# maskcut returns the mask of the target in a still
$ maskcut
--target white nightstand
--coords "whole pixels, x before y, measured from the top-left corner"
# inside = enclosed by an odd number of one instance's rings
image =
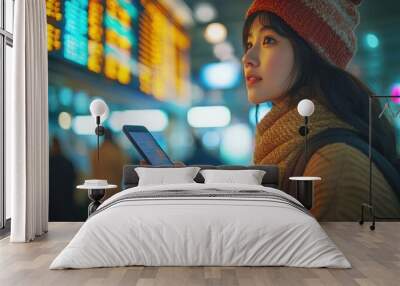
[[[289,179],[293,181],[296,181],[296,199],[300,201],[306,208],[310,210],[311,209],[313,205],[314,191],[314,181],[320,181],[322,177],[312,177],[302,176],[298,176],[296,177],[290,177]]]
[[[92,202],[89,204],[88,209],[88,217],[100,206],[101,202],[100,202],[103,198],[107,189],[110,189],[117,188],[117,185],[112,185],[108,184],[107,181],[103,180],[87,180],[86,179],[85,184],[77,186],[76,188],[79,189],[86,189],[88,192],[88,196],[89,198]],[[105,184],[91,184],[87,182],[89,181],[101,181],[106,182]]]

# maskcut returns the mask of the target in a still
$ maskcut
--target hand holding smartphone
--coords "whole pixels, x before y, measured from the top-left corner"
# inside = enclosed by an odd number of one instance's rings
[[[123,131],[130,141],[134,146],[139,153],[145,160],[148,164],[152,165],[165,166],[173,166],[174,162],[170,159],[151,134],[146,127],[142,126],[130,125],[123,125]]]

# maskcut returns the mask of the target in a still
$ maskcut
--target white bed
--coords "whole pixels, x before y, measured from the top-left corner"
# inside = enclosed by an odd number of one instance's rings
[[[72,240],[50,265],[50,269],[108,267],[135,265],[156,266],[279,266],[350,268],[350,263],[327,235],[316,220],[303,209],[298,206],[300,203],[290,196],[279,190],[263,186],[232,184],[192,184],[181,184],[134,187],[118,193],[103,203],[95,214],[86,221]],[[183,194],[170,197],[136,197],[140,195],[160,193],[177,190]],[[264,192],[258,197],[252,196],[252,191],[264,191],[268,198],[264,198]],[[213,195],[217,192],[225,192],[232,195],[223,196]],[[189,195],[195,192],[205,195],[198,197]]]

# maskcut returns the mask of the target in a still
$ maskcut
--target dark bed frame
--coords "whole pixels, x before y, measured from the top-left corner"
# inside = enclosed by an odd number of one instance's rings
[[[199,167],[202,169],[208,169],[231,170],[247,170],[251,169],[262,170],[267,171],[262,180],[262,185],[268,187],[278,188],[279,184],[279,170],[278,166],[274,165],[264,165],[250,166],[228,165],[215,166],[211,165],[190,165],[193,166]],[[161,166],[125,165],[123,169],[122,190],[124,190],[128,188],[135,187],[138,185],[139,178],[135,170],[136,167],[146,167],[150,168],[161,167],[172,167],[170,166]],[[204,183],[204,179],[200,173],[194,179],[198,183]],[[175,168],[181,168],[186,166],[172,166]]]

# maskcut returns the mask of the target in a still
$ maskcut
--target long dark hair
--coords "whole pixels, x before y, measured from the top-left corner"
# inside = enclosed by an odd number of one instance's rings
[[[280,35],[286,38],[291,42],[294,52],[294,69],[292,72],[292,81],[293,83],[287,92],[291,99],[289,104],[295,105],[301,99],[299,93],[301,88],[306,87],[310,91],[309,98],[312,98],[318,95],[322,95],[322,103],[342,120],[355,128],[361,137],[368,141],[369,107],[369,98],[373,93],[368,87],[352,74],[330,63],[324,59],[301,37],[276,14],[268,12],[259,12],[253,14],[246,19],[243,30],[243,46],[246,47],[249,32],[254,20],[258,17],[262,25],[269,25]],[[395,137],[393,128],[386,117],[382,117],[379,121],[378,119],[373,120],[373,146],[388,159],[394,162],[396,158]],[[372,103],[372,110],[373,114],[378,114],[381,108],[378,100],[374,99]]]

